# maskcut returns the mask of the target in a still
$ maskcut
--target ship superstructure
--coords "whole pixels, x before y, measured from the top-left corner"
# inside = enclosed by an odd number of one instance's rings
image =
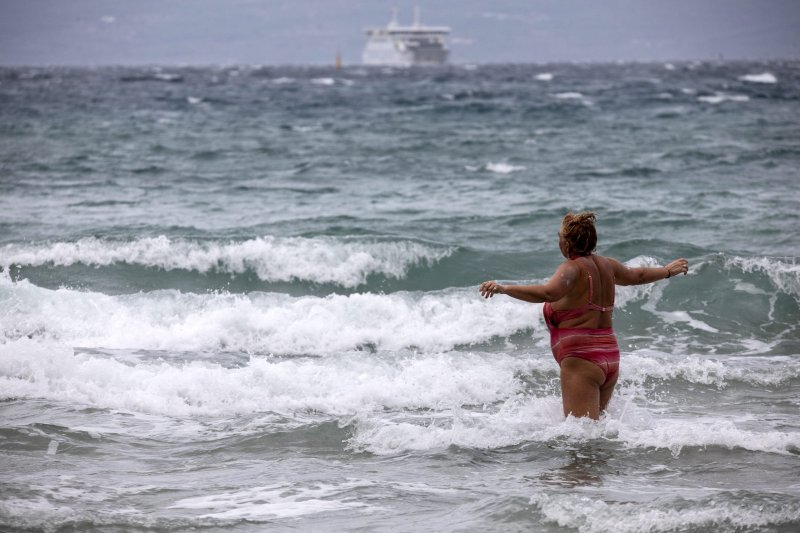
[[[419,17],[419,10],[415,9],[414,23],[410,26],[400,26],[397,21],[397,11],[393,9],[393,16],[388,26],[380,28],[366,28],[365,32],[368,38],[362,57],[364,64],[371,65],[400,66],[427,65],[440,65],[446,63],[449,54],[448,39],[451,29],[444,26],[422,26]]]

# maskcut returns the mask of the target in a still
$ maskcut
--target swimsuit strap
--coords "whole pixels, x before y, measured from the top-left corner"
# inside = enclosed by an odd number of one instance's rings
[[[590,310],[594,310],[602,312],[612,311],[614,306],[613,302],[610,306],[601,306],[593,302],[593,279],[591,274],[587,268],[586,272],[587,272],[589,287],[588,303],[580,308],[579,309],[584,312]],[[578,259],[576,257],[570,259]],[[599,274],[599,268],[598,271]]]
[[[585,307],[586,309],[599,311],[602,312],[612,311],[614,307],[613,303],[611,306],[601,306],[593,302],[593,280],[591,274],[587,272],[589,284],[589,299],[588,303]]]
[[[571,309],[559,310],[552,309],[552,306],[547,302],[544,307],[545,318],[548,323],[555,327],[562,322],[580,317],[590,311],[608,312],[613,311],[615,305],[605,306],[601,306],[593,302],[593,280],[591,274],[585,269],[581,270],[586,270],[589,284],[589,301],[585,304],[579,307]],[[577,260],[579,257],[571,257],[570,260]]]

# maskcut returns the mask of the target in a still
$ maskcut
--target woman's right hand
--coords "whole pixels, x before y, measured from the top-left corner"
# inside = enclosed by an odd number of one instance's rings
[[[665,267],[669,273],[669,277],[671,277],[681,273],[685,275],[688,273],[688,262],[685,258],[681,258],[673,261],[666,265]]]

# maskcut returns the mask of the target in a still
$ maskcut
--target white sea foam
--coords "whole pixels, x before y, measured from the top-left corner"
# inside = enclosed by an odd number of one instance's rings
[[[519,443],[533,436],[543,440],[574,433],[575,427],[560,427],[560,400],[553,385],[549,390],[528,391],[518,376],[535,375],[538,380],[556,380],[557,369],[544,344],[531,348],[531,356],[468,352],[423,353],[408,350],[389,352],[346,352],[323,357],[272,358],[240,356],[166,352],[127,354],[68,347],[62,343],[24,338],[0,344],[0,398],[38,398],[100,408],[173,416],[222,416],[261,413],[280,413],[295,417],[299,413],[319,413],[333,417],[390,410],[445,409],[454,406],[503,404],[501,409],[469,414],[456,413],[442,424],[419,424],[415,421],[363,420],[355,443],[379,454],[398,449],[426,449],[455,444],[479,447],[496,447]],[[621,386],[641,394],[648,379],[685,381],[722,388],[734,382],[758,386],[777,386],[800,377],[800,367],[789,358],[740,357],[713,359],[640,351],[624,355]],[[656,426],[633,427],[630,439],[640,445],[659,446],[660,435],[649,435]],[[623,391],[613,407],[612,415],[628,424],[630,410]],[[681,436],[668,446],[694,445]],[[85,428],[95,433],[104,433],[100,428]],[[737,443],[735,431],[733,437],[723,443]],[[703,436],[716,439],[719,434]]]
[[[787,259],[768,257],[755,257],[725,256],[724,265],[726,269],[736,269],[748,273],[761,273],[766,275],[774,286],[781,292],[791,295],[800,300],[800,265],[793,259]]]
[[[747,351],[757,356],[744,358],[740,354],[730,359],[689,356],[680,356],[655,352],[651,350],[639,350],[623,355],[624,372],[620,376],[624,382],[640,383],[648,379],[656,379],[665,380],[682,379],[695,384],[711,385],[722,388],[733,382],[745,383],[757,386],[775,386],[800,377],[800,366],[793,364],[790,358],[778,356],[766,357],[757,355],[770,350],[772,346],[763,342],[744,340],[743,344],[751,349]]]
[[[247,294],[214,293],[196,294],[165,290],[125,295],[112,295],[64,288],[53,290],[37,287],[26,280],[12,282],[6,273],[0,276],[0,338],[11,340],[23,337],[75,346],[102,348],[189,351],[235,351],[258,354],[308,354],[327,355],[365,348],[378,351],[412,349],[430,353],[507,337],[528,331],[533,331],[533,342],[544,342],[546,336],[541,317],[541,306],[500,297],[485,301],[479,297],[474,287],[454,288],[438,291],[291,297],[284,294],[255,292]],[[634,301],[643,301],[642,307],[667,322],[682,322],[703,332],[716,329],[703,321],[704,315],[689,310],[677,313],[657,308],[666,284],[618,287],[615,305],[619,311]],[[758,353],[758,339],[746,337],[742,339],[744,353]],[[629,264],[649,262],[648,258],[635,258]]]
[[[557,394],[540,396],[516,395],[505,401],[499,408],[484,412],[455,409],[415,420],[366,414],[353,419],[354,431],[349,443],[352,449],[383,455],[400,453],[410,450],[441,450],[453,445],[470,448],[493,449],[533,442],[567,441],[577,443],[600,439],[617,442],[623,447],[667,450],[677,457],[684,448],[714,446],[788,455],[800,447],[800,434],[772,429],[754,431],[738,427],[733,421],[720,417],[674,419],[661,417],[637,405],[638,399],[634,389],[622,390],[605,415],[598,423],[587,419],[563,418],[561,400]]]
[[[718,93],[714,95],[708,95],[698,96],[697,100],[704,103],[714,104],[718,104],[726,102],[746,102],[750,99],[747,95],[731,94]]]
[[[770,84],[774,84],[778,81],[775,75],[769,72],[762,72],[764,73],[752,74],[748,74],[740,77],[739,80],[753,83]]]
[[[408,451],[441,450],[453,445],[472,448],[495,449],[530,441],[546,441],[564,435],[561,399],[555,396],[534,397],[517,394],[504,402],[500,408],[485,412],[466,411],[457,407],[414,420],[407,417],[395,419],[379,416],[364,414],[352,419],[354,430],[348,444],[351,449],[382,455],[389,455]],[[571,420],[570,424],[584,427],[586,422]]]
[[[407,241],[365,241],[319,237],[311,238],[266,236],[244,241],[212,242],[193,241],[159,236],[126,241],[86,238],[73,242],[10,244],[0,247],[0,265],[39,266],[49,264],[64,266],[79,264],[102,266],[123,263],[168,270],[179,269],[201,272],[219,272],[235,274],[253,270],[263,281],[282,281],[301,280],[322,283],[334,283],[346,287],[355,287],[364,283],[372,273],[392,278],[402,278],[412,266],[433,264],[453,253],[452,248]]]
[[[788,505],[784,502],[739,500],[734,492],[729,495],[730,501],[725,501],[726,496],[717,492],[693,501],[672,496],[663,496],[649,502],[630,502],[608,501],[604,498],[577,494],[565,494],[551,495],[543,492],[530,497],[530,503],[537,506],[547,521],[555,523],[564,528],[575,529],[582,533],[601,533],[605,532],[622,533],[674,531],[719,531],[748,530],[775,525],[795,523],[800,519],[800,506],[795,502]]]
[[[800,376],[800,367],[789,358],[732,358],[725,361],[639,352],[625,355],[620,391],[601,422],[562,418],[556,379],[558,369],[541,347],[539,356],[525,357],[494,353],[453,352],[424,354],[412,351],[379,353],[351,352],[321,358],[311,357],[283,358],[253,357],[234,366],[206,360],[144,356],[125,358],[25,338],[0,344],[0,388],[2,398],[38,398],[75,405],[176,417],[278,414],[300,420],[310,417],[352,417],[351,449],[391,455],[409,450],[439,450],[452,445],[493,449],[530,442],[609,440],[628,448],[665,449],[678,456],[684,448],[714,446],[784,454],[800,448],[800,434],[782,431],[774,424],[755,430],[723,415],[683,418],[662,417],[640,404],[649,402],[645,379],[684,379],[692,383],[723,387],[734,381],[757,385],[777,385]],[[520,376],[535,375],[541,385],[532,389]],[[102,427],[85,429],[99,435],[107,431]],[[217,357],[224,363],[225,353]]]
[[[718,329],[691,315],[689,312],[681,310],[671,311],[655,311],[654,307],[648,307],[648,310],[650,310],[656,314],[666,323],[685,323],[695,329],[711,333],[719,333]]]
[[[179,81],[183,78],[177,74],[163,73],[157,72],[153,76],[157,79],[164,81],[168,81],[171,82],[175,81]]]
[[[347,496],[347,492],[359,487],[358,482],[347,482],[339,484],[325,483],[318,483],[306,486],[300,486],[295,483],[288,485],[272,485],[248,488],[227,493],[222,493],[182,499],[167,508],[209,511],[200,518],[232,519],[237,520],[262,521],[278,518],[298,517],[323,512],[342,511],[346,510],[350,512],[355,509],[368,510],[369,506],[353,496]]]
[[[731,280],[736,282],[734,290],[746,293],[752,295],[769,295],[769,293],[757,287],[750,283],[743,282],[740,280]]]
[[[560,99],[566,99],[568,100],[573,99],[580,100],[584,99],[584,95],[579,92],[563,92],[554,94],[554,97]]]
[[[172,518],[163,519],[150,512],[142,512],[117,500],[112,504],[95,510],[92,499],[87,502],[85,490],[75,493],[70,498],[53,501],[49,498],[40,495],[26,487],[25,497],[8,496],[0,500],[0,518],[4,531],[34,530],[39,531],[56,531],[69,528],[74,528],[76,524],[82,524],[80,529],[113,530],[125,529],[130,530],[146,530],[183,528],[187,530],[197,526],[209,525],[190,519],[184,520]],[[105,486],[110,491],[113,487]]]
[[[16,283],[0,279],[0,313],[3,338],[12,339],[25,336],[59,341],[70,346],[201,351],[231,350],[251,353],[314,354],[324,355],[366,347],[377,350],[397,350],[412,348],[427,352],[451,349],[456,346],[484,342],[496,336],[505,337],[541,324],[540,307],[505,298],[484,301],[473,288],[421,293],[364,294],[292,297],[274,293],[226,294],[184,294],[174,290],[114,296],[66,289],[50,290],[39,288],[24,280]]]
[[[527,168],[523,166],[514,165],[502,162],[494,163],[495,162],[490,162],[485,165],[485,169],[488,171],[500,174],[509,174],[513,172],[524,170]]]
[[[59,442],[55,440],[51,440],[46,451],[47,455],[55,455],[57,452],[59,444]]]
[[[552,81],[554,77],[555,76],[551,73],[540,73],[536,75],[535,74],[535,79],[539,81]]]
[[[327,86],[331,86],[335,84],[336,80],[332,78],[326,78],[313,78],[311,81],[312,84]]]
[[[199,104],[203,102],[203,99],[199,97],[188,96],[186,101],[190,104],[195,105]]]
[[[187,509],[195,511],[211,511],[200,518],[233,519],[257,521],[279,518],[291,518],[324,512],[357,510],[361,512],[374,512],[382,508],[362,502],[364,498],[359,492],[372,494],[374,500],[384,499],[384,494],[396,496],[397,491],[418,495],[451,495],[460,493],[459,489],[433,486],[423,483],[391,482],[349,478],[345,481],[320,481],[309,483],[276,484],[183,499],[172,504],[168,509]]]
[[[381,412],[385,409],[436,409],[444,405],[468,405],[490,403],[502,400],[523,387],[516,375],[531,372],[532,360],[494,354],[458,353],[415,355],[348,353],[334,357],[278,359],[254,356],[243,365],[232,368],[206,361],[169,361],[151,358],[132,362],[123,362],[110,357],[26,339],[0,344],[0,398],[40,398],[95,407],[172,416],[210,415],[215,416],[260,413],[279,413],[289,415],[311,412],[334,416],[347,416],[364,411]]]
[[[630,448],[668,449],[675,457],[686,447],[697,447],[718,446],[730,449],[737,448],[770,453],[788,454],[792,450],[800,448],[800,433],[785,432],[772,430],[752,431],[740,428],[732,421],[713,417],[695,418],[689,420],[659,419],[657,423],[651,427],[645,427],[612,421],[607,426],[609,431],[617,430],[617,438]]]

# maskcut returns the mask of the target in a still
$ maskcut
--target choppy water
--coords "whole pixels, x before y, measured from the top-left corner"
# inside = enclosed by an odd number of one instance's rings
[[[0,69],[0,524],[5,529],[162,530],[571,531],[796,531],[800,524],[800,186],[800,63],[489,66],[415,70],[262,68]],[[602,252],[632,264],[661,264],[680,255],[691,259],[691,275],[643,287],[618,288],[615,321],[623,351],[620,385],[606,417],[598,422],[562,418],[558,380],[539,306],[477,295],[482,280],[544,281],[560,262],[555,231],[566,210],[596,211]]]

